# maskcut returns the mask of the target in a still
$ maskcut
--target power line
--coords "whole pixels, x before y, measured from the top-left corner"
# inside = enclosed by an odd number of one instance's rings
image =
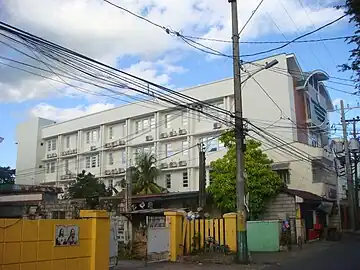
[[[322,38],[316,39],[300,40],[294,41],[291,43],[296,43],[300,44],[305,43],[315,43],[319,42],[328,41],[345,40],[350,38],[357,37],[356,35],[353,35],[349,36],[342,36],[336,37]],[[292,40],[286,40],[282,41],[239,41],[239,43],[244,44],[260,45],[269,44],[282,44],[292,42],[290,41]],[[228,40],[212,38],[199,37],[195,36],[184,35],[182,36],[190,39],[194,39],[208,41],[217,42],[230,43],[233,41],[229,40]]]
[[[319,31],[327,27],[328,27],[346,17],[348,15],[344,14],[346,15],[343,15],[334,20],[333,20],[326,24],[314,30],[301,35],[282,45],[274,48],[262,51],[255,53],[242,55],[241,57],[248,57],[255,56],[268,53],[274,51],[281,49],[300,39],[310,35]]]
[[[239,34],[238,32],[239,38],[241,34],[244,30],[253,17],[264,1],[265,0],[261,0],[255,9],[251,14],[250,16],[239,32]]]

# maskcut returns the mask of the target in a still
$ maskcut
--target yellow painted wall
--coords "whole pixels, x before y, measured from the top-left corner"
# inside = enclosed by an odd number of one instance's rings
[[[109,257],[109,242],[110,224],[108,216],[105,211],[93,211],[87,210],[80,213],[82,219],[70,220],[33,220],[11,219],[0,219],[0,270],[83,270],[88,269],[93,270],[104,269],[108,269]],[[55,225],[79,225],[79,245],[73,246],[55,247]]]
[[[188,254],[194,249],[199,249],[198,240],[194,241],[193,242],[194,236],[200,237],[200,248],[204,248],[204,238],[213,237],[215,241],[221,245],[227,245],[231,251],[236,251],[236,214],[233,213],[225,214],[222,219],[197,220],[189,221],[180,213],[176,212],[166,212],[165,214],[170,220],[170,253],[171,261],[177,261],[183,254],[184,247]]]

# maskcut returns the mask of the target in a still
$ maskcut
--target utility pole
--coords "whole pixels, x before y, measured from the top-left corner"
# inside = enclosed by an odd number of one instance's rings
[[[132,168],[128,168],[126,169],[125,182],[125,212],[129,213],[132,212],[132,181],[133,183],[132,174]],[[128,243],[133,240],[133,235],[132,231],[133,231],[131,226],[130,225],[130,221],[128,218],[126,221],[126,240],[129,241]],[[132,245],[130,245],[130,249],[132,249]]]
[[[199,145],[199,207],[203,209],[206,205],[206,174],[205,159],[205,155],[204,146],[203,142],[200,142]]]
[[[358,153],[360,149],[359,148],[359,143],[357,138],[357,134],[356,127],[357,122],[360,122],[360,117],[359,117],[349,120],[345,120],[346,123],[352,123],[353,129],[353,141],[351,142],[349,147],[350,155],[352,154],[353,156],[354,170],[353,182],[354,188],[354,206],[356,225],[356,229],[358,228],[359,206],[359,199],[358,192],[359,188],[358,177],[358,169],[359,157]]]
[[[356,228],[355,212],[354,205],[354,184],[352,180],[352,176],[350,159],[350,155],[348,142],[347,133],[347,129],[345,117],[344,104],[342,99],[340,102],[342,128],[343,128],[344,149],[345,155],[345,164],[347,180],[348,194],[348,203],[350,215],[351,224],[351,228],[355,230]]]
[[[244,156],[244,137],[243,120],[242,99],[241,84],[240,63],[239,40],[237,5],[237,0],[227,0],[231,4],[232,26],[233,61],[234,92],[235,108],[235,131],[236,153],[236,194],[237,216],[237,258],[239,263],[248,263],[248,254],[247,239],[246,226],[245,195],[245,186],[244,171],[245,167]]]

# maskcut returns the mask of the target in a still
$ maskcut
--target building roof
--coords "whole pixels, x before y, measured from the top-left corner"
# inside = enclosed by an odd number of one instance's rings
[[[140,202],[145,201],[147,202],[151,201],[172,200],[180,199],[195,198],[198,196],[198,191],[191,191],[189,192],[177,192],[161,193],[157,194],[137,195],[133,195],[131,198],[133,202]],[[124,199],[125,197],[125,193],[123,190],[114,196],[110,197],[103,197],[100,199],[105,200],[103,199],[108,200],[114,199],[112,200],[120,199]]]
[[[306,202],[319,202],[319,203],[323,201],[332,201],[325,198],[307,191],[294,189],[284,188],[283,187],[282,192],[283,192],[293,196],[297,196],[301,198]]]

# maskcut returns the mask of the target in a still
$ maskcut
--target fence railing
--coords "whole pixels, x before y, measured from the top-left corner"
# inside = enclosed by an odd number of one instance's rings
[[[225,218],[219,218],[211,219],[203,218],[191,220],[184,218],[183,221],[183,255],[188,255],[200,252],[210,252],[229,253],[229,248],[227,242],[228,234],[227,236],[226,229],[227,226]]]

